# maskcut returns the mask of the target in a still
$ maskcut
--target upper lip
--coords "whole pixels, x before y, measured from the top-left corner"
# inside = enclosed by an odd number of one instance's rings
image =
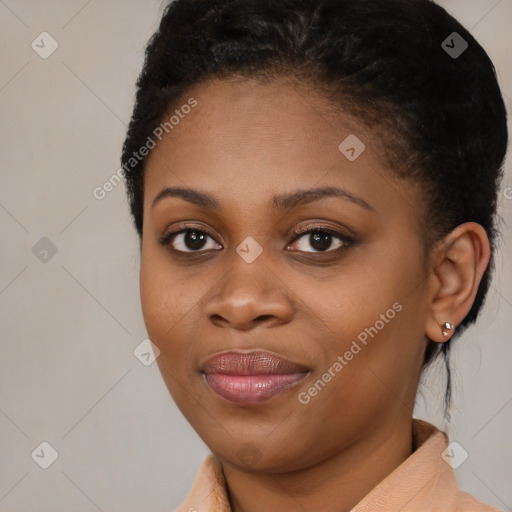
[[[262,350],[246,352],[229,351],[221,353],[208,359],[202,368],[202,373],[215,373],[227,375],[265,375],[272,374],[277,375],[301,373],[309,371],[309,369],[303,365],[292,361],[282,356]]]

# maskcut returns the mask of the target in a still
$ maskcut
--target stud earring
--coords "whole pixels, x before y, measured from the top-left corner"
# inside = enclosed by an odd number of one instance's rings
[[[453,325],[451,323],[447,322],[445,322],[442,326],[443,330],[442,333],[445,337],[449,335],[449,331],[453,329]]]

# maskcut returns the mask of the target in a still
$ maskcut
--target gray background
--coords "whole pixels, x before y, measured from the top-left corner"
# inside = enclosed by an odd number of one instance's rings
[[[157,26],[164,4],[154,0],[0,0],[0,114],[1,166],[0,211],[1,242],[0,287],[0,512],[121,511],[171,511],[186,496],[199,465],[208,451],[171,400],[155,364],[145,367],[132,353],[146,336],[139,300],[138,275],[138,241],[130,218],[123,184],[118,185],[100,201],[92,193],[117,171],[121,146],[133,104],[134,84],[142,63],[144,45]],[[415,414],[445,429],[470,455],[455,472],[462,488],[502,510],[512,510],[512,386],[510,329],[512,316],[511,255],[512,176],[509,164],[500,200],[503,235],[496,272],[483,317],[459,341],[453,354],[455,395],[450,424],[444,424],[440,408],[444,379],[439,367],[425,375]],[[439,2],[471,30],[495,62],[509,112],[512,108],[512,66],[510,62],[512,0],[446,0]],[[60,45],[51,56],[43,60],[30,45],[45,30]],[[43,440],[51,444],[59,456],[47,470],[35,463],[44,459],[30,456]],[[33,254],[49,245],[46,236],[57,249],[56,255]]]

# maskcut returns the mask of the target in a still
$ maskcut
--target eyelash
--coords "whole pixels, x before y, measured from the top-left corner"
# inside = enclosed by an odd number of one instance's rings
[[[312,225],[308,225],[294,231],[292,235],[293,237],[290,243],[287,244],[287,247],[306,234],[327,234],[340,240],[344,244],[335,249],[329,249],[325,251],[297,251],[297,252],[309,254],[327,254],[340,253],[356,243],[355,239],[326,226]],[[176,236],[183,233],[192,232],[200,234],[205,234],[219,244],[213,235],[203,228],[199,229],[193,226],[184,226],[183,228],[167,233],[160,238],[159,243],[163,246],[168,246],[175,254],[188,256],[205,254],[211,250],[200,251],[184,251],[173,249],[170,245],[170,241]]]

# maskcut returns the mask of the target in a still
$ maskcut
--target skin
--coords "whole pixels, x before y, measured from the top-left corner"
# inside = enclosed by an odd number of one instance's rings
[[[162,352],[157,360],[164,380],[179,409],[223,465],[232,511],[348,511],[412,453],[411,421],[427,336],[440,343],[446,340],[440,327],[446,320],[457,326],[469,311],[489,258],[489,245],[484,229],[474,222],[459,226],[426,254],[418,225],[421,190],[413,184],[396,182],[386,165],[379,135],[346,114],[333,112],[332,106],[314,91],[280,80],[264,83],[246,79],[212,80],[188,91],[199,103],[150,153],[146,167],[140,281],[142,310],[149,337]],[[311,369],[302,383],[255,407],[230,404],[213,392],[202,378],[201,365],[213,355],[232,349],[263,349],[279,354]],[[307,391],[367,327],[373,326],[396,302],[402,307],[307,405],[298,400],[299,394]],[[326,186],[340,187],[368,203],[370,209],[340,197],[327,197],[280,212],[269,206],[273,195]],[[196,205],[180,197],[167,197],[151,205],[163,187],[187,187],[216,197],[221,205],[218,209]],[[307,226],[331,228],[356,240],[347,246],[334,235],[323,253],[308,234],[293,236],[294,229]],[[209,231],[202,249],[186,245],[183,233],[162,247],[159,238],[182,227],[185,220],[191,231]],[[349,161],[337,147],[349,134],[355,134],[367,147],[355,161]],[[248,264],[235,250],[248,237],[253,237],[264,250],[254,262]],[[243,459],[244,451],[253,455]]]

